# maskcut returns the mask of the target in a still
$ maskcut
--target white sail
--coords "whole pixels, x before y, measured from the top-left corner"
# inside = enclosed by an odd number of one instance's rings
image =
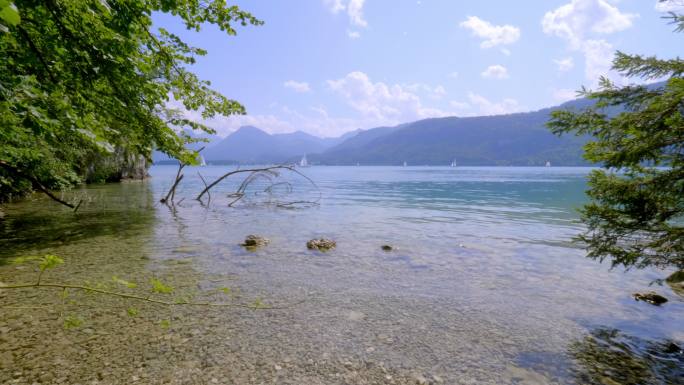
[[[308,167],[308,162],[305,154],[300,161],[299,165],[301,166],[299,167]]]
[[[452,161],[450,166],[452,167],[456,167],[457,165],[457,164],[456,160],[454,160]]]
[[[547,161],[545,165],[545,167],[551,167],[551,162],[549,161]]]
[[[405,160],[403,163],[403,167],[406,167],[407,166],[407,162]]]
[[[200,156],[200,166],[206,166],[207,164],[203,156],[201,154]]]

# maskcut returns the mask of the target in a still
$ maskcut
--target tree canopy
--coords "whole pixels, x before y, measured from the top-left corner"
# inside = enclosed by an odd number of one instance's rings
[[[186,162],[192,162],[196,154],[185,149],[184,144],[190,139],[179,133],[185,128],[214,132],[200,121],[193,121],[173,105],[192,111],[199,111],[204,120],[218,115],[245,114],[243,106],[212,89],[209,81],[202,80],[188,69],[205,50],[188,45],[178,36],[162,28],[153,28],[152,17],[154,13],[166,13],[178,17],[188,30],[200,31],[206,24],[213,24],[229,35],[235,35],[234,25],[261,25],[261,21],[236,6],[228,6],[225,0],[0,0],[0,89],[0,201],[9,195],[25,191],[38,183],[49,188],[60,188],[84,181],[96,159],[120,152],[148,157],[154,147]]]
[[[585,158],[604,167],[590,173],[588,194],[591,200],[580,212],[588,230],[578,238],[586,243],[589,257],[603,260],[608,257],[614,266],[643,268],[647,266],[684,268],[684,60],[678,58],[666,60],[617,52],[613,62],[613,69],[626,78],[638,79],[645,83],[656,81],[655,85],[635,85],[619,86],[604,77],[597,91],[581,90],[581,94],[595,100],[595,106],[581,111],[562,110],[554,112],[548,126],[556,134],[573,133],[580,135],[590,135],[594,138],[585,147]],[[667,17],[675,24],[676,33],[684,31],[684,16],[673,13]]]

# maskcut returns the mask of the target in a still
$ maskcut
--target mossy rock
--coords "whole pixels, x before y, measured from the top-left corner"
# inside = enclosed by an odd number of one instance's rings
[[[684,297],[684,270],[679,270],[666,278],[666,282],[675,293],[683,297]]]
[[[266,238],[256,235],[248,235],[245,239],[241,246],[243,246],[249,249],[254,249],[268,245],[270,242],[270,240]]]
[[[668,302],[667,298],[660,295],[655,292],[649,292],[645,293],[637,293],[633,294],[634,299],[638,301],[642,301],[658,306],[667,302]]]
[[[336,242],[329,239],[321,238],[319,239],[313,239],[308,241],[306,245],[308,249],[312,250],[327,251],[336,248]]]

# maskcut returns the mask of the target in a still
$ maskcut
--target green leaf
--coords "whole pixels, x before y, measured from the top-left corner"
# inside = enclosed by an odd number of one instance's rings
[[[127,309],[127,313],[130,317],[134,317],[138,315],[139,313],[137,309],[132,307],[131,307]]]
[[[2,1],[0,4],[0,19],[9,24],[15,26],[19,24],[21,20],[19,13],[16,7],[13,3],[6,1]]]
[[[163,329],[167,329],[170,328],[171,324],[170,320],[164,319],[165,320],[161,320],[159,324]]]
[[[59,257],[54,255],[48,254],[43,257],[39,266],[42,272],[43,271],[53,268],[64,263],[63,259]]]
[[[173,291],[173,287],[165,284],[159,280],[155,278],[151,279],[152,286],[152,290],[157,293],[165,294],[169,294]]]
[[[17,257],[12,259],[11,262],[13,264],[21,264],[33,261],[42,260],[43,257],[35,256],[25,256],[21,257]]]

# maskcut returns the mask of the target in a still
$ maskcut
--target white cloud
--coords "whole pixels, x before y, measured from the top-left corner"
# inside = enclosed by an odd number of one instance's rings
[[[591,82],[590,86],[595,86],[600,76],[607,76],[619,82],[621,77],[610,70],[614,51],[614,47],[603,36],[621,31],[630,28],[638,14],[623,13],[617,6],[617,0],[571,0],[570,2],[546,13],[542,20],[542,27],[546,34],[557,36],[567,41],[570,49],[582,52],[585,60],[585,78]],[[557,61],[556,63],[561,71],[568,67]]]
[[[655,10],[659,12],[684,12],[684,1],[680,0],[674,0],[660,1],[658,0],[655,5]]]
[[[438,85],[434,87],[424,83],[410,83],[412,84],[401,85],[404,89],[413,93],[420,94],[427,96],[433,99],[440,99],[447,94],[446,89],[442,85]]]
[[[502,53],[507,56],[510,56],[511,55],[511,51],[509,49],[505,48],[501,48],[500,51]]]
[[[505,79],[509,77],[508,71],[506,67],[499,65],[491,65],[484,71],[480,74],[483,78],[496,79]]]
[[[469,110],[471,107],[470,103],[453,100],[449,102],[450,106],[460,111],[467,110]]]
[[[564,102],[578,98],[577,97],[577,92],[576,90],[568,89],[554,89],[552,93],[552,96],[555,101],[560,102]]]
[[[614,49],[612,45],[604,40],[588,40],[584,42],[582,49],[585,59],[585,78],[595,83],[596,84],[598,80],[601,76],[608,76],[611,70],[614,51]]]
[[[351,23],[357,26],[362,27],[366,27],[367,23],[363,15],[363,8],[365,0],[349,0],[347,7],[347,12],[349,16]]]
[[[593,33],[600,34],[609,34],[621,31],[631,27],[633,21],[638,15],[621,12],[610,0],[571,0],[570,3],[565,4],[554,10],[546,13],[542,20],[543,31],[547,34],[555,35],[568,40],[574,49],[579,49],[586,36]]]
[[[487,21],[481,19],[475,16],[469,16],[466,20],[460,23],[461,27],[471,30],[472,34],[482,39],[481,48],[490,48],[499,45],[505,45],[515,43],[520,37],[520,29],[511,25],[494,25]]]
[[[346,6],[344,4],[342,0],[323,0],[324,4],[329,8],[332,13],[336,14],[344,10],[345,10]]]
[[[344,98],[348,105],[361,114],[367,122],[377,125],[401,123],[431,117],[448,116],[450,113],[437,109],[424,106],[420,98],[413,89],[418,90],[421,85],[414,87],[410,86],[390,85],[380,82],[373,82],[364,72],[356,71],[348,74],[344,77],[336,80],[328,80],[328,85],[331,90]],[[443,87],[439,86],[431,90],[438,93],[443,92]],[[363,125],[368,127],[370,124]]]
[[[522,111],[524,109],[517,100],[510,98],[506,98],[498,102],[493,102],[481,95],[469,91],[468,96],[468,102],[453,100],[449,102],[450,106],[458,111],[454,115],[463,116],[482,116],[508,114]]]
[[[347,34],[349,38],[353,39],[357,39],[361,37],[360,33],[357,31],[347,31]]]
[[[459,77],[459,73],[455,71],[448,74],[448,76],[449,78],[456,79]]]
[[[363,9],[365,0],[323,0],[324,5],[334,14],[336,14],[346,10],[350,24],[359,27],[367,27],[368,24],[363,15]]]
[[[574,66],[574,61],[572,57],[568,57],[560,59],[555,59],[553,60],[556,65],[557,65],[559,71],[561,72],[565,72],[570,70],[575,67]]]
[[[292,80],[289,80],[283,83],[284,88],[285,87],[294,90],[295,92],[302,93],[310,92],[312,90],[307,82],[300,82]]]
[[[507,114],[521,111],[522,109],[517,100],[510,98],[506,98],[499,102],[493,102],[480,95],[470,92],[468,96],[470,104],[477,108],[476,114],[481,115],[496,115]]]

